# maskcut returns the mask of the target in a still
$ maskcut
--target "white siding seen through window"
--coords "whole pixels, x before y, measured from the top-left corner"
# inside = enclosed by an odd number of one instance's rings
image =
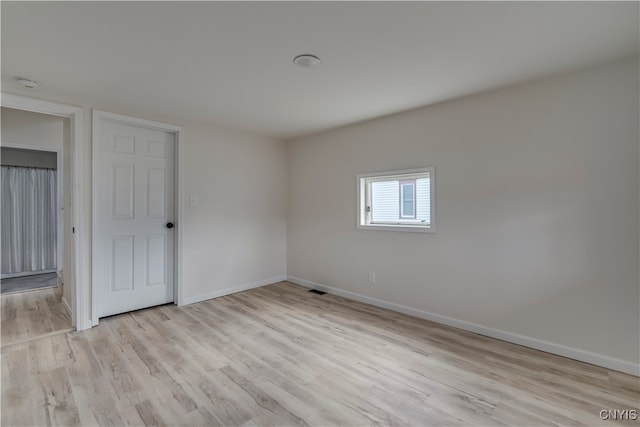
[[[433,210],[433,192],[434,168],[425,168],[417,170],[398,171],[376,174],[358,175],[359,201],[358,228],[365,229],[381,229],[401,231],[434,231]]]

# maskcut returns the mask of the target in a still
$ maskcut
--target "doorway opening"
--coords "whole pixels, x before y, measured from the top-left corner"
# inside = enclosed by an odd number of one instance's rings
[[[68,221],[73,234],[66,233],[65,243],[68,247],[65,251],[65,262],[68,266],[63,269],[65,289],[70,295],[68,302],[71,307],[71,323],[78,330],[83,330],[91,327],[90,296],[88,287],[90,283],[88,259],[86,255],[90,245],[90,233],[85,230],[87,214],[85,203],[86,198],[84,194],[87,187],[83,181],[84,173],[83,165],[84,153],[83,132],[83,108],[76,106],[2,92],[1,101],[2,107],[23,112],[31,112],[49,116],[66,118],[69,122],[69,142],[68,149],[64,150],[64,162],[68,173],[65,174],[65,187],[68,191],[65,203],[71,207],[66,213],[65,217]],[[7,122],[3,120],[2,132],[3,138],[7,133]]]
[[[66,118],[2,107],[2,146],[0,150],[0,159],[2,178],[1,204],[2,252],[0,283],[2,298],[2,347],[31,340],[46,334],[63,333],[72,329],[70,288],[64,289],[64,273],[73,266],[65,267],[65,238],[71,227],[70,209],[65,210],[66,179],[69,174],[64,171],[64,158],[69,146],[70,120]]]

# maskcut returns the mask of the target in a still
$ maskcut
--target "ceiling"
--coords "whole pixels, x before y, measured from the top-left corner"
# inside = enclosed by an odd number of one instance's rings
[[[81,99],[132,111],[144,111],[147,118],[158,115],[208,122],[273,137],[287,139],[550,74],[639,54],[639,2],[178,2],[1,2],[2,91],[49,99]],[[323,62],[316,68],[306,69],[293,65],[293,57],[306,52],[319,56]],[[40,87],[30,90],[19,87],[13,79],[18,75],[39,81]]]

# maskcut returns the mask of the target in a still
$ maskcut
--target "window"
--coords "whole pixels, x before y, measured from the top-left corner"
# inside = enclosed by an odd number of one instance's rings
[[[434,168],[427,168],[371,174],[364,174],[358,175],[359,202],[358,209],[358,229],[434,232]]]
[[[416,180],[407,180],[403,181],[400,181],[400,218],[416,218],[415,203],[416,198],[415,195]]]

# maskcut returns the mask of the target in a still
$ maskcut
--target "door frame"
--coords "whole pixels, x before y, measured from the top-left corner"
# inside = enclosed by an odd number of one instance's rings
[[[64,216],[66,213],[64,210],[64,200],[63,196],[64,192],[64,165],[63,160],[64,146],[60,149],[54,149],[50,147],[28,144],[16,144],[8,142],[1,142],[0,144],[2,147],[19,149],[29,151],[43,151],[56,153],[57,172],[56,181],[56,201],[57,205],[56,214],[56,269],[57,273],[64,269],[64,261],[65,257],[64,248]]]
[[[182,206],[182,148],[183,128],[180,126],[144,119],[105,111],[92,108],[92,147],[101,142],[99,132],[101,121],[105,120],[128,125],[163,131],[174,134],[174,208],[174,218],[176,234],[174,241],[174,255],[173,284],[174,304],[179,306],[183,304],[182,273],[182,219],[183,215]],[[98,161],[96,151],[92,148],[92,265],[97,264],[94,259],[97,255],[95,230],[97,229],[96,214],[96,205],[98,194],[96,187],[96,165]],[[97,286],[98,281],[96,275],[95,269],[93,269],[91,285],[92,292],[91,305],[92,321],[93,327],[99,323],[97,304],[98,291]]]
[[[83,166],[84,150],[83,136],[84,116],[82,107],[2,92],[1,97],[1,103],[2,107],[69,118],[70,122],[69,149],[71,153],[69,169],[71,173],[70,181],[74,210],[70,213],[72,226],[74,231],[72,240],[73,248],[72,254],[65,253],[65,257],[73,255],[74,272],[73,279],[69,285],[73,288],[71,307],[72,324],[78,330],[83,330],[91,327],[90,304],[88,290],[90,264],[89,266],[89,258],[85,256],[89,249],[89,234],[86,230],[85,213],[85,192],[87,188],[85,183]]]

